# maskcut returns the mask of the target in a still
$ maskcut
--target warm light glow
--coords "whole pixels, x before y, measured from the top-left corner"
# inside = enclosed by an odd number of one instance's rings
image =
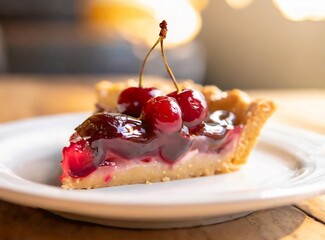
[[[231,6],[232,8],[239,9],[244,8],[246,7],[254,1],[252,0],[226,0],[226,1],[230,7]]]
[[[323,0],[273,0],[274,3],[286,18],[293,21],[297,21],[310,20],[317,21],[325,19],[325,1]]]
[[[145,42],[149,45],[152,45],[158,37],[159,29],[159,23],[165,19],[168,23],[168,32],[166,42],[166,47],[176,46],[192,40],[199,32],[201,28],[201,20],[200,11],[206,5],[207,1],[187,0],[105,0],[94,0],[89,3],[88,8],[88,16],[93,23],[98,23],[104,26],[114,28],[128,39],[131,41],[140,41]]]
[[[325,19],[325,0],[273,0],[274,5],[280,10],[284,17],[292,21],[302,21],[306,20],[319,21]],[[246,7],[251,4],[255,0],[225,0],[229,6],[235,9],[241,9]]]
[[[168,20],[169,26],[168,37],[167,39],[170,44],[175,45],[179,43],[183,43],[192,40],[198,33],[201,28],[201,19],[199,15],[187,0],[168,0],[160,1],[162,0],[157,0],[157,4],[153,4],[155,1],[151,1],[143,0],[152,4],[152,7],[155,11],[155,15],[158,22],[164,19]]]

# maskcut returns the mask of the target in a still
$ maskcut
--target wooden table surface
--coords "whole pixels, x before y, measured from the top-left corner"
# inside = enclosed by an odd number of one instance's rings
[[[239,219],[219,224],[202,227],[197,227],[185,229],[159,230],[135,230],[112,228],[86,223],[67,220],[52,214],[44,210],[21,206],[0,200],[0,239],[125,239],[199,239],[307,239],[325,239],[325,196],[319,196],[293,205],[257,211]],[[36,116],[66,112],[92,111],[95,100],[93,89],[93,84],[103,78],[87,76],[78,76],[66,77],[3,75],[0,79],[0,123]],[[310,89],[306,90],[260,90],[248,91],[254,96],[274,99],[279,108],[271,121],[284,123],[325,134],[325,89]]]

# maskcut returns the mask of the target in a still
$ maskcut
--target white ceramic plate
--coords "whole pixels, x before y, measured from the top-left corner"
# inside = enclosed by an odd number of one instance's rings
[[[265,127],[259,143],[251,155],[247,164],[239,171],[232,173],[214,176],[152,184],[144,184],[89,190],[64,190],[60,188],[59,178],[60,172],[61,148],[68,144],[68,140],[74,128],[86,118],[87,114],[68,114],[66,115],[49,116],[0,125],[0,198],[16,203],[50,210],[66,217],[116,226],[142,228],[157,228],[180,227],[208,224],[231,219],[252,211],[291,203],[314,196],[325,193],[325,137],[317,134],[289,127],[271,124]]]

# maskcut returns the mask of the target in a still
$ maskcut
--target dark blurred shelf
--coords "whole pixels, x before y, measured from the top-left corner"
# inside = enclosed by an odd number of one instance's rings
[[[40,19],[45,20],[54,20],[63,19],[67,21],[72,21],[76,19],[80,15],[79,6],[86,1],[82,0],[78,1],[74,0],[57,0],[53,1],[33,0],[26,0],[22,1],[18,0],[0,0],[0,19],[5,20],[15,19],[34,20]]]
[[[129,41],[124,38],[117,32],[112,29],[106,29],[102,27],[95,26],[82,21],[78,22],[64,22],[60,21],[52,22],[10,21],[3,25],[3,33],[6,50],[6,57],[8,65],[8,72],[15,73],[69,74],[138,74],[140,66],[144,57],[149,49],[147,45],[136,44]],[[202,82],[204,77],[205,67],[205,61],[202,47],[198,41],[193,41],[189,43],[167,51],[167,56],[174,72],[175,76],[179,78],[190,78],[198,82]],[[168,76],[160,56],[159,49],[152,54],[146,67],[146,74],[150,74]]]

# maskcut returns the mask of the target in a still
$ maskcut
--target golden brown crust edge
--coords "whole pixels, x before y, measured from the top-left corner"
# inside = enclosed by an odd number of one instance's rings
[[[252,101],[246,93],[240,90],[236,89],[226,92],[219,93],[213,90],[214,86],[206,86],[201,90],[207,99],[210,112],[220,109],[234,112],[237,118],[236,124],[243,124],[244,126],[243,132],[241,133],[239,141],[234,157],[232,161],[233,164],[241,164],[245,163],[250,153],[256,144],[259,137],[261,131],[268,118],[272,115],[276,108],[275,104],[271,101],[267,100],[259,99]],[[216,92],[216,95],[220,95],[213,97],[212,92]],[[210,95],[207,94],[208,91]]]
[[[241,164],[245,163],[250,153],[256,144],[263,126],[275,110],[276,108],[274,103],[270,101],[262,100],[257,100],[250,103],[248,108],[246,118],[243,120],[245,121],[244,126],[243,132],[241,133],[240,138],[232,163],[237,164]]]

